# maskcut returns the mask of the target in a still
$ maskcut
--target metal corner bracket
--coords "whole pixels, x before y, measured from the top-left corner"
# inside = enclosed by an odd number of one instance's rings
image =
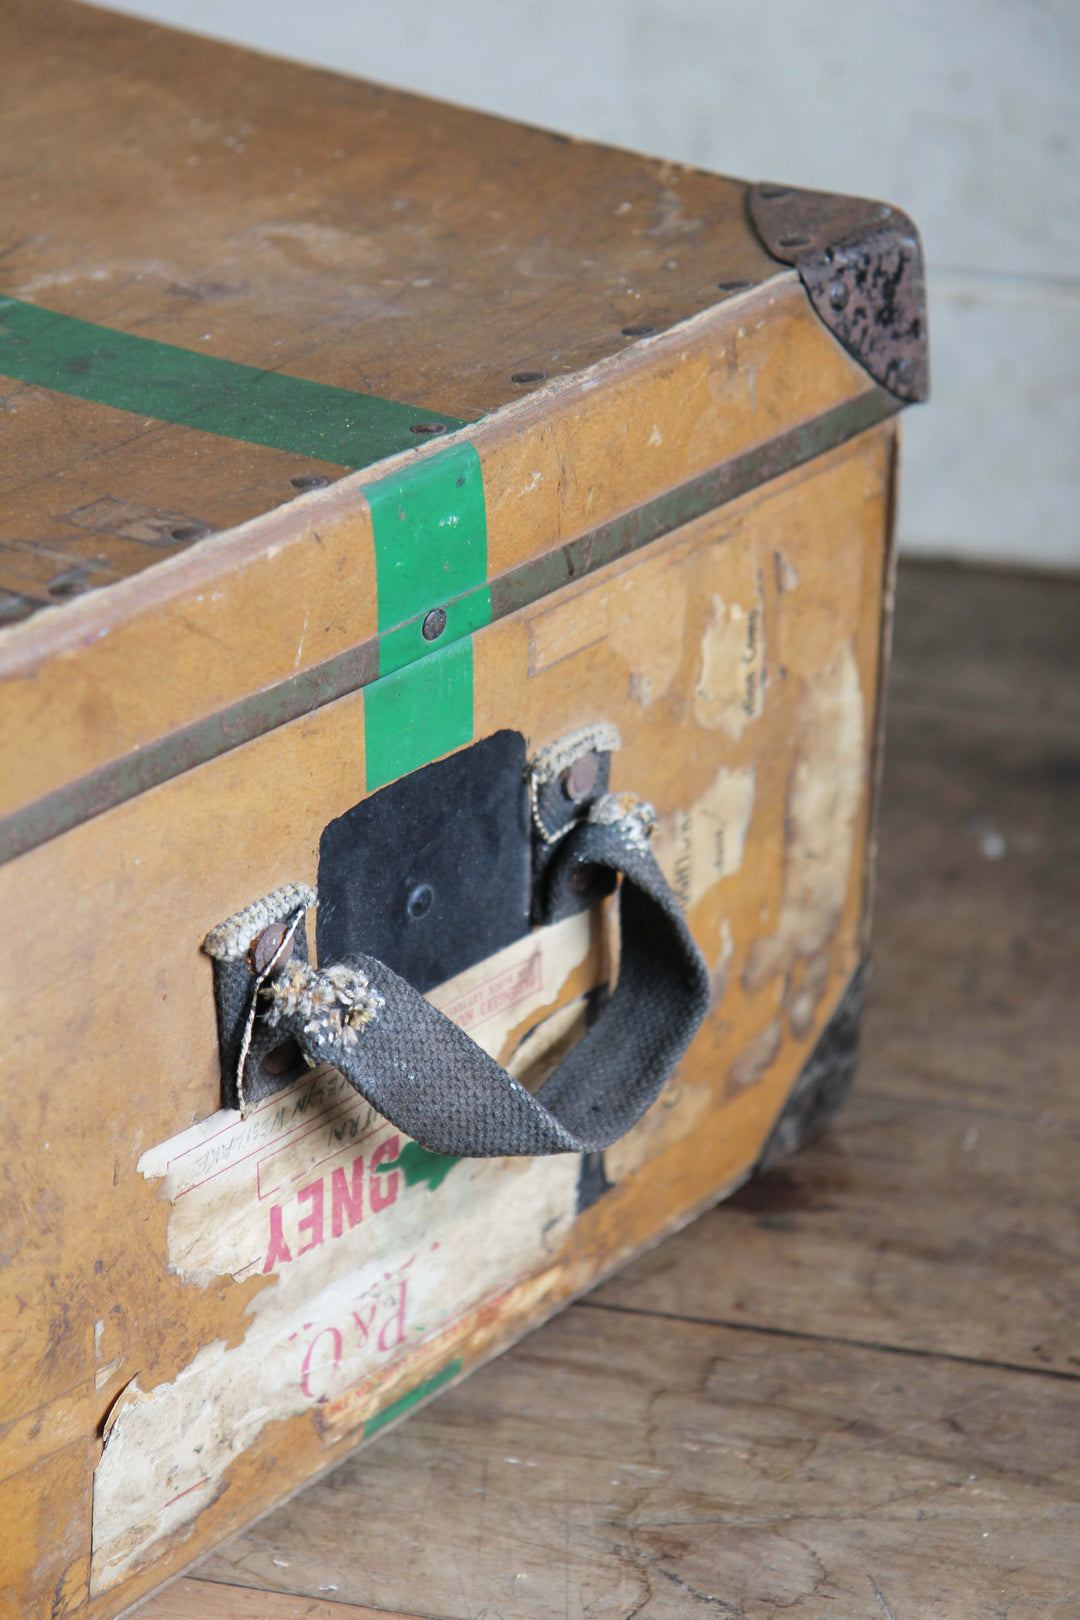
[[[907,404],[926,400],[929,390],[926,305],[923,254],[918,231],[908,215],[888,205],[871,200],[763,183],[749,187],[748,217],[770,255],[797,270],[818,315],[841,344],[861,363],[874,380]]]

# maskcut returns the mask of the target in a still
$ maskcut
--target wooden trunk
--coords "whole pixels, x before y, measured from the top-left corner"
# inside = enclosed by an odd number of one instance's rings
[[[876,206],[745,184],[539,132],[56,0],[5,0],[1,131],[7,150],[0,342],[6,424],[0,574],[3,759],[0,886],[13,937],[5,983],[0,1298],[0,1614],[108,1618],[740,1183],[827,1117],[850,1079],[867,954],[881,689],[888,637],[897,409],[925,389],[917,240],[903,217]],[[536,750],[599,723],[618,731],[610,784],[655,806],[653,849],[709,970],[710,1008],[676,1074],[638,1124],[602,1154],[471,1158],[415,1148],[331,1068],[304,1071],[246,1110],[225,1109],[208,932],[284,884],[318,884],[325,830],[389,784],[506,731]],[[619,969],[615,902],[598,900],[453,973],[429,998],[527,1083],[580,1035]]]

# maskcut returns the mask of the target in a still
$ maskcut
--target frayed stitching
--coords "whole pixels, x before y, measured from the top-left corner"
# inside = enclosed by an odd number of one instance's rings
[[[235,961],[244,957],[252,944],[270,925],[309,908],[316,903],[316,891],[308,885],[297,883],[282,886],[215,927],[206,936],[202,948],[209,956],[220,961]]]
[[[308,964],[294,961],[277,977],[260,988],[259,997],[270,1003],[266,1013],[266,1024],[275,1028],[284,1022],[301,1021],[304,1034],[312,1036],[317,1045],[339,1043],[347,1047],[355,1044],[359,1033],[375,1019],[385,1002],[362,972],[340,964],[318,971]]]
[[[656,824],[656,813],[652,805],[630,793],[604,795],[591,806],[588,813],[589,824],[611,827],[619,831],[630,845],[642,853],[646,852],[648,840]]]
[[[578,759],[590,752],[615,752],[621,748],[620,733],[615,725],[605,722],[598,722],[573,732],[539,750],[528,767],[528,775],[539,787],[555,780]]]

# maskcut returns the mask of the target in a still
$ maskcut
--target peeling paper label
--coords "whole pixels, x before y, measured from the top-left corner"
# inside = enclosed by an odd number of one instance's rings
[[[700,798],[687,810],[678,810],[659,819],[652,840],[652,851],[684,911],[696,904],[715,883],[740,871],[754,799],[755,768],[730,769],[722,766]]]
[[[718,594],[712,597],[712,612],[701,642],[701,669],[694,695],[694,716],[698,725],[710,730],[721,729],[734,741],[741,737],[747,725],[763,713],[765,681],[765,649],[763,605],[759,591],[757,599],[748,607],[734,602],[727,605]]]
[[[151,1558],[162,1538],[182,1533],[220,1493],[227,1470],[268,1423],[310,1411],[329,1441],[372,1419],[385,1398],[438,1384],[452,1374],[434,1364],[438,1339],[466,1314],[531,1276],[559,1249],[575,1216],[579,1161],[575,1154],[532,1159],[459,1160],[424,1152],[383,1119],[333,1070],[323,1069],[268,1099],[244,1118],[226,1109],[143,1155],[138,1168],[172,1203],[168,1227],[169,1265],[184,1282],[203,1285],[217,1276],[274,1276],[247,1307],[251,1322],[240,1345],[207,1344],[171,1383],[143,1392],[135,1380],[118,1401],[94,1482],[91,1593],[102,1593]],[[590,951],[594,924],[587,912],[532,934],[432,993],[431,998],[496,1056],[520,1022],[550,1005]]]
[[[778,973],[788,974],[798,958],[813,958],[829,946],[837,930],[844,905],[866,783],[866,738],[863,697],[857,661],[851,644],[847,642],[824,668],[805,681],[797,721],[798,755],[789,783],[785,831],[783,892],[775,932],[753,943],[744,976],[747,989],[753,992]]]

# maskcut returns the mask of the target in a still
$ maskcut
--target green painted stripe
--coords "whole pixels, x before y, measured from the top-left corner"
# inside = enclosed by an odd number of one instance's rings
[[[487,580],[487,523],[481,462],[474,445],[463,442],[363,487],[372,518],[377,577],[380,680],[365,692],[366,777],[368,792],[472,741],[472,633],[491,621],[491,598]],[[446,624],[434,641],[425,639],[422,628],[428,611],[442,607]]]
[[[460,1357],[453,1360],[429,1378],[367,1420],[363,1430],[363,1438],[367,1439],[407,1412],[458,1376],[462,1369],[463,1361]]]
[[[436,423],[449,430],[464,426],[462,420],[405,404],[227,360],[101,326],[9,298],[0,298],[0,374],[110,407],[253,444],[267,446],[355,470],[427,441],[410,430],[417,423]]]
[[[225,709],[180,728],[24,806],[0,820],[0,864],[16,858],[147,791],[325,705],[364,688],[369,705],[379,673],[380,646],[373,640],[245,697]],[[582,536],[499,575],[491,583],[491,617],[496,621],[674,530],[834,448],[897,413],[900,402],[884,389],[876,388],[843,403],[811,422],[802,424]],[[471,642],[455,643],[468,651],[471,702]],[[423,671],[427,659],[412,668]]]
[[[473,645],[470,638],[445,646],[364,688],[366,791],[371,791],[473,741]]]
[[[381,633],[487,582],[487,524],[481,464],[475,446],[467,442],[450,447],[363,487],[372,515],[378,586],[378,628]]]

